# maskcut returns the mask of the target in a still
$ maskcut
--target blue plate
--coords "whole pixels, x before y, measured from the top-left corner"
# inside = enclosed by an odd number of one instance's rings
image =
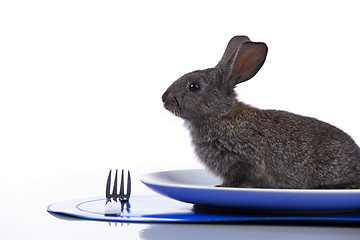
[[[141,180],[144,184],[156,192],[168,197],[184,202],[214,208],[224,209],[228,208],[242,210],[272,213],[304,213],[308,214],[319,213],[338,213],[360,211],[360,189],[350,190],[331,190],[323,189],[319,190],[293,189],[267,189],[245,188],[231,188],[213,187],[220,184],[222,181],[201,168],[196,170],[183,170],[156,172],[145,175]]]
[[[154,223],[174,223],[178,222],[187,223],[226,222],[234,222],[293,221],[332,222],[345,222],[360,223],[360,212],[348,214],[300,215],[282,214],[284,215],[274,214],[255,213],[236,211],[220,211],[195,207],[191,204],[182,203],[162,196],[132,196],[128,205],[124,205],[122,210],[116,215],[105,215],[105,207],[106,199],[102,198],[93,198],[73,200],[51,204],[48,208],[49,213],[57,213],[89,220],[96,220],[114,222],[131,222]],[[119,209],[122,207],[119,203]]]

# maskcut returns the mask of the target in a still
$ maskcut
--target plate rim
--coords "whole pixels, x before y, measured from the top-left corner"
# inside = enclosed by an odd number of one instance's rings
[[[213,176],[217,177],[208,170],[199,168],[200,169],[189,169],[171,170],[151,172],[144,174],[140,177],[140,181],[145,185],[149,184],[166,187],[174,188],[178,188],[197,189],[218,191],[222,191],[245,192],[250,192],[273,193],[278,193],[287,194],[291,193],[296,194],[340,194],[338,193],[345,194],[360,194],[360,189],[289,189],[267,188],[242,188],[220,187],[214,187],[197,185],[179,184],[172,183],[166,182],[166,183],[156,180],[152,179],[152,176],[162,174],[166,174],[178,172],[201,171]]]

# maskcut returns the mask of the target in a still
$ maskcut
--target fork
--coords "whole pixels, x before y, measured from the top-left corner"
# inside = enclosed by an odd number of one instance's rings
[[[122,203],[125,203],[129,201],[130,196],[131,192],[131,182],[130,171],[128,171],[127,184],[127,190],[125,194],[124,191],[124,170],[122,169],[121,179],[120,184],[120,190],[119,194],[117,189],[118,185],[118,171],[116,168],[116,170],[112,194],[111,191],[111,175],[112,171],[110,170],[107,181],[106,188],[106,196],[107,202],[114,200],[116,203],[118,200]]]

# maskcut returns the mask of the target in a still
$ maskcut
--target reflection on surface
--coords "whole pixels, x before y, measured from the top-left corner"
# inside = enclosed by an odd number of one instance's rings
[[[121,226],[121,227],[125,226],[129,226],[130,224],[131,223],[117,222],[108,222],[109,227],[116,227]]]
[[[130,213],[130,210],[131,206],[129,201],[118,201],[120,202],[114,201],[107,201],[105,207],[105,213],[104,211],[105,216],[123,216]]]
[[[355,236],[360,236],[360,229],[356,227],[352,228],[351,227],[321,226],[292,226],[270,225],[241,225],[201,224],[152,224],[147,228],[139,232],[140,239],[145,240],[173,240],[184,239],[188,240],[195,239],[204,239],[208,240],[217,239],[235,240],[242,239],[270,239],[285,240],[304,239],[304,237],[311,237],[311,239],[342,239],[356,239]]]

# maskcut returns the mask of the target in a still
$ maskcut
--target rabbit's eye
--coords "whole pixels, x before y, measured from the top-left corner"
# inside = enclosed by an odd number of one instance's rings
[[[196,83],[191,83],[189,86],[189,90],[192,91],[199,91],[200,89],[200,85]]]

